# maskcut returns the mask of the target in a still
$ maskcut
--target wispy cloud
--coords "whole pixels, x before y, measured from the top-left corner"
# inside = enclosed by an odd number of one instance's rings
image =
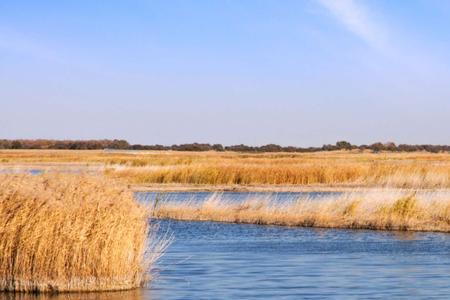
[[[448,78],[447,64],[445,60],[433,54],[434,49],[417,41],[414,32],[402,32],[400,35],[394,23],[387,23],[376,13],[368,6],[366,1],[362,0],[315,0],[321,7],[325,8],[328,13],[332,17],[347,30],[359,38],[372,48],[382,55],[383,60],[378,60],[370,59],[364,62],[374,69],[379,69],[380,66],[386,69],[389,69],[391,74],[397,72],[399,78],[408,78],[409,82],[429,82],[430,85],[440,81],[444,78]],[[383,13],[390,13],[386,11]]]
[[[374,48],[381,51],[387,51],[388,46],[386,29],[380,24],[374,21],[374,19],[370,14],[367,8],[362,1],[346,0],[317,0],[332,16],[348,30],[363,40],[369,45]]]

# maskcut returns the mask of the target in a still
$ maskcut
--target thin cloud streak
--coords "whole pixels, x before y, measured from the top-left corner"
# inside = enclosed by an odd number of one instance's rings
[[[403,45],[415,45],[404,35],[399,35],[396,30],[380,20],[373,14],[363,0],[316,0],[317,3],[328,11],[332,17],[350,32],[357,36],[389,62],[391,67],[395,65],[401,77],[408,78],[411,82],[439,80],[443,77],[447,79],[448,71],[442,68],[443,62],[438,60],[432,53],[430,49],[417,44],[416,47],[406,47]],[[378,62],[371,67],[378,70]]]
[[[380,51],[388,52],[387,34],[385,30],[381,25],[374,22],[367,9],[362,3],[362,1],[346,0],[316,0],[320,5],[327,9],[330,14],[348,30],[363,40],[372,47]]]

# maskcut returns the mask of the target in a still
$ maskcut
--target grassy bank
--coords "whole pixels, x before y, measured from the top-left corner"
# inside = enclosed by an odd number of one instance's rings
[[[122,179],[129,183],[145,185],[154,183],[167,184],[179,183],[183,184],[202,185],[296,185],[308,186],[313,185],[338,186],[378,187],[421,188],[450,188],[450,168],[446,166],[420,166],[414,162],[410,165],[376,164],[339,163],[335,162],[325,163],[317,162],[316,164],[282,165],[242,165],[235,163],[227,164],[156,167],[115,167],[107,170],[106,174],[114,178]]]
[[[196,221],[217,221],[222,222],[273,225],[313,227],[392,230],[431,231],[450,232],[450,195],[446,193],[425,193],[417,194],[411,191],[388,191],[381,190],[368,193],[355,192],[347,193],[337,196],[328,196],[320,199],[300,198],[292,201],[280,202],[259,196],[254,196],[243,202],[224,201],[219,194],[215,194],[203,202],[186,202],[160,201],[155,210],[155,217],[162,218]]]
[[[55,169],[73,168],[91,168],[112,178],[119,179],[127,183],[141,186],[159,184],[230,186],[268,185],[277,186],[285,185],[351,187],[371,187],[420,188],[434,189],[439,188],[450,188],[450,153],[373,153],[353,151],[320,152],[314,153],[263,153],[257,154],[226,152],[192,152],[146,151],[122,152],[92,151],[23,150],[2,150],[0,154],[0,168],[21,166],[26,167],[37,166],[48,170]]]
[[[121,185],[97,176],[57,174],[36,176],[3,174],[0,178],[0,291],[46,292],[124,290],[139,287],[148,279],[149,265],[160,255],[163,244],[156,244],[151,238],[148,220],[149,210],[134,201],[132,192]]]

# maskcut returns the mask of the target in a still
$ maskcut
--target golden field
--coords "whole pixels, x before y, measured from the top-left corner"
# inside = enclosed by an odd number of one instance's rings
[[[119,183],[98,176],[57,174],[46,175],[0,174],[0,291],[42,292],[95,291],[125,290],[139,287],[149,279],[149,267],[159,256],[165,244],[154,239],[148,222],[150,210],[136,202],[131,191]]]
[[[253,196],[242,202],[231,201],[222,199],[220,194],[214,194],[204,201],[188,201],[184,202],[165,200],[158,202],[154,214],[156,218],[196,221],[214,221],[232,223],[310,227],[389,230],[450,232],[450,192],[431,192],[419,194],[406,190],[390,191],[382,190],[373,191],[344,193],[340,195],[331,195],[316,199],[305,197],[282,202],[263,196]]]
[[[88,170],[103,173],[112,178],[120,179],[127,183],[143,187],[168,186],[181,185],[185,187],[200,186],[244,187],[249,186],[285,186],[287,190],[297,187],[383,187],[425,189],[443,189],[450,188],[450,153],[433,154],[424,152],[402,153],[374,153],[354,151],[344,151],[305,153],[266,153],[206,152],[146,151],[102,151],[94,150],[88,151],[66,150],[1,150],[0,155],[0,168],[35,167],[47,170],[64,169]]]

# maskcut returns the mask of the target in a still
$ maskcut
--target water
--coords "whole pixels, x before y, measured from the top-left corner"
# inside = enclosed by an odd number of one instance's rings
[[[54,296],[19,296],[11,294],[1,295],[0,299],[38,300],[43,299],[125,299],[140,300],[181,299],[448,299],[450,294],[450,234],[440,233],[386,232],[381,231],[322,229],[216,223],[212,222],[187,222],[166,220],[160,222],[161,232],[171,231],[176,238],[157,266],[159,275],[152,283],[150,288],[122,293],[75,294]],[[190,194],[171,194],[174,199],[205,199],[209,194],[201,193],[194,195]],[[227,193],[227,198],[246,199],[242,193]],[[136,195],[142,200],[150,200],[152,196]],[[291,195],[277,197],[290,199]]]
[[[291,299],[308,298],[313,299],[390,298],[447,298],[450,293],[449,277],[450,273],[450,235],[435,233],[410,233],[277,227],[269,226],[229,224],[209,222],[192,222],[164,221],[161,225],[172,229],[176,238],[160,263],[162,270],[158,279],[153,283],[152,292],[153,299]]]
[[[15,169],[9,168],[11,169],[0,169],[0,174],[16,174],[27,173],[33,175],[38,175],[43,173],[44,171],[40,169],[32,169],[34,168],[28,169]]]
[[[293,201],[299,198],[319,199],[323,197],[343,194],[340,192],[279,192],[275,193],[265,192],[220,192],[216,193],[210,192],[168,192],[164,193],[156,192],[136,192],[135,197],[138,201],[147,202],[153,202],[157,199],[165,201],[192,201],[196,202],[197,201],[201,202],[216,194],[220,195],[220,199],[224,201],[243,201],[247,199],[270,199],[276,201]]]

